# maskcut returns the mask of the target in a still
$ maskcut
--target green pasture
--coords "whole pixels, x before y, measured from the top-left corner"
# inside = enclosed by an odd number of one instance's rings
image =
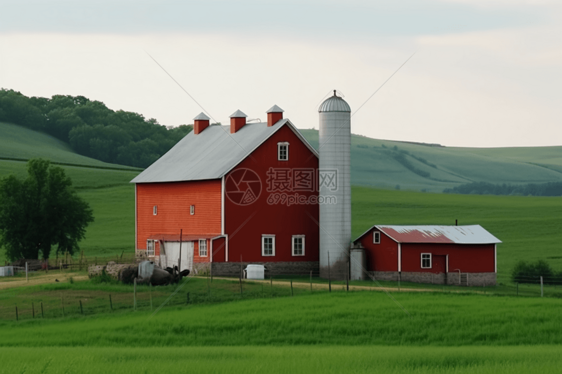
[[[4,348],[0,350],[1,367],[0,373],[44,373],[48,374],[63,373],[105,373],[110,372],[127,374],[171,372],[212,373],[317,373],[321,374],[364,373],[399,374],[411,373],[422,374],[466,374],[471,373],[494,374],[558,374],[562,363],[562,357],[559,346],[475,347],[391,347],[369,346],[352,347],[346,346],[287,346],[273,347],[251,346],[223,347],[154,347],[149,345],[142,347],[28,347]]]
[[[49,135],[26,128],[21,126],[0,122],[0,158],[15,158],[19,159],[42,158],[48,159],[54,162],[60,162],[80,165],[110,167],[117,167],[116,165],[106,163],[75,153],[68,144]],[[118,166],[118,167],[127,168],[126,166]]]
[[[353,185],[395,189],[398,185],[403,190],[441,192],[446,188],[450,188],[460,184],[475,182],[504,183],[537,183],[562,181],[562,147],[475,148],[444,147],[369,138],[357,135],[351,135],[351,179]],[[399,150],[408,152],[404,157],[411,166],[423,172],[430,173],[429,177],[420,176],[396,160],[394,146]],[[318,150],[318,130],[300,130],[304,137]]]
[[[390,346],[434,346],[438,347],[467,346],[561,345],[562,341],[561,299],[549,298],[505,297],[482,295],[408,292],[392,293],[362,291],[358,292],[304,292],[292,297],[288,293],[284,296],[247,299],[225,303],[209,303],[190,306],[171,306],[152,313],[145,303],[142,310],[114,313],[103,313],[82,317],[77,313],[70,317],[0,321],[3,336],[0,347],[85,346],[89,347],[128,346],[132,347],[155,346],[281,346],[326,345],[361,346],[367,345]],[[203,279],[198,285],[188,280],[178,292],[185,293],[207,284]]]

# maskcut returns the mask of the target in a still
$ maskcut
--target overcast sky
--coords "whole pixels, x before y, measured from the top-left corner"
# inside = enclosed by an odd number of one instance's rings
[[[389,0],[257,1],[249,0],[227,1],[144,1],[140,0],[84,1],[0,1],[0,87],[17,90],[28,96],[81,95],[104,102],[109,108],[138,112],[167,126],[190,123],[202,110],[167,74],[171,75],[215,120],[226,124],[230,114],[239,108],[251,118],[266,118],[266,110],[274,104],[279,105],[298,128],[318,128],[318,105],[332,89],[338,89],[355,111],[412,55],[416,54],[352,117],[352,132],[375,138],[475,147],[562,145],[562,0]],[[151,55],[167,72],[157,65]]]

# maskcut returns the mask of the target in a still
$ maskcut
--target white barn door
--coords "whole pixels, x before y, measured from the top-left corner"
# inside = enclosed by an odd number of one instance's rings
[[[162,267],[173,267],[178,265],[178,261],[180,256],[180,242],[166,242],[164,245],[165,249],[165,254],[162,256],[161,254]],[[181,270],[188,269],[192,272],[193,270],[194,242],[181,242]]]

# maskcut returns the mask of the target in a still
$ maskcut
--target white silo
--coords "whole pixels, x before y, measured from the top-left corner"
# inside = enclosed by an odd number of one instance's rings
[[[350,177],[350,159],[351,131],[350,127],[351,111],[350,107],[345,100],[338,96],[334,89],[334,95],[323,102],[319,108],[320,125],[319,134],[319,169],[320,236],[320,276],[324,278],[330,277],[342,279],[349,273],[349,251],[351,240],[351,200]]]

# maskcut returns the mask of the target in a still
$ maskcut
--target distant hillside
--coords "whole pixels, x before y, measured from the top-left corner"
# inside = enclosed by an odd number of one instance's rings
[[[107,163],[75,153],[68,144],[52,136],[20,126],[0,122],[0,159],[25,160],[39,157],[51,160],[53,162],[89,166],[115,168],[128,168],[125,166],[111,164]],[[132,170],[137,169],[131,167]]]
[[[562,147],[476,148],[445,147],[432,144],[423,144],[373,139],[357,135],[352,135],[351,164],[351,177],[353,185],[357,185],[434,192],[441,192],[445,189],[472,182],[485,182],[497,184],[507,183],[512,184],[558,182],[562,182]],[[307,140],[318,150],[318,130],[300,130]]]
[[[0,89],[0,122],[10,123],[51,135],[60,140],[69,144],[76,153],[105,162],[140,167],[147,167],[165,153],[191,130],[192,126],[184,125],[172,128],[161,125],[154,119],[146,119],[141,114],[119,110],[115,111],[106,107],[104,103],[81,96],[55,95],[50,98],[36,97],[29,97],[12,90]]]

